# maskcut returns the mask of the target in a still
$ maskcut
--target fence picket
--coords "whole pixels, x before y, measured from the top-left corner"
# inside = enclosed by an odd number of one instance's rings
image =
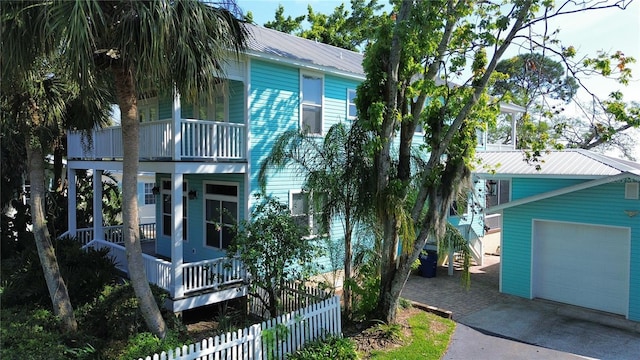
[[[341,335],[340,299],[338,295],[320,302],[311,304],[303,309],[290,312],[244,329],[239,330],[206,339],[194,344],[184,345],[169,351],[151,355],[138,360],[197,360],[247,359],[251,360],[274,359],[284,359],[286,355],[294,352],[303,347],[306,342],[325,338],[329,335]],[[262,336],[264,330],[273,331],[275,342],[263,341]],[[278,325],[286,327],[289,332],[285,334],[277,334]]]

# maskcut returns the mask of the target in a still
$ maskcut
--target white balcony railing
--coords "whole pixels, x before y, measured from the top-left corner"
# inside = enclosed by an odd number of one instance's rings
[[[173,159],[175,149],[174,142],[180,141],[178,159],[211,161],[226,160],[246,160],[246,126],[242,124],[202,120],[182,119],[180,123],[181,133],[179,137],[174,136],[172,121],[168,120],[141,123],[139,133],[140,159]],[[88,135],[78,131],[69,131],[67,138],[69,159],[121,159],[123,155],[122,142],[122,127],[111,127],[103,129],[95,129]]]

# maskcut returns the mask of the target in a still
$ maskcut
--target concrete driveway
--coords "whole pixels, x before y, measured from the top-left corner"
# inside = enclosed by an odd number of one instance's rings
[[[449,277],[445,268],[439,268],[435,278],[426,278],[411,276],[404,288],[402,296],[413,301],[451,311],[453,319],[458,323],[445,359],[627,359],[640,360],[640,323],[630,321],[615,315],[542,300],[530,300],[499,293],[499,256],[486,255],[485,266],[474,266],[471,270],[471,286],[467,291],[460,284],[460,271]]]

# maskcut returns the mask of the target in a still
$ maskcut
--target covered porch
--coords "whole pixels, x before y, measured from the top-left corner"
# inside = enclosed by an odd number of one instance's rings
[[[235,257],[224,257],[194,262],[185,262],[168,259],[155,253],[155,224],[141,224],[140,229],[144,266],[148,281],[169,292],[170,298],[166,305],[168,309],[177,312],[240,297],[247,295],[247,273],[241,261]],[[123,275],[128,276],[128,267],[123,237],[122,226],[108,226],[100,229],[102,236],[97,236],[94,228],[77,229],[74,234],[84,247],[105,248],[109,250],[109,255],[116,261],[116,267]],[[69,236],[75,236],[70,232]]]

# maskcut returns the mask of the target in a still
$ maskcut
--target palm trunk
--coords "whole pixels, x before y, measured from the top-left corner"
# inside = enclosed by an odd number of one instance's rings
[[[49,294],[52,302],[54,314],[60,319],[62,330],[66,332],[77,332],[77,325],[72,306],[65,283],[62,277],[46,223],[45,213],[44,158],[42,147],[38,139],[31,134],[26,137],[26,145],[30,183],[30,194],[31,212],[33,224],[33,232],[39,257],[43,270]]]
[[[116,86],[116,91],[118,102],[121,112],[121,118],[123,149],[123,174],[122,185],[123,203],[122,207],[123,233],[125,244],[129,275],[134,291],[139,302],[139,306],[149,331],[162,339],[166,334],[166,325],[151,291],[144,268],[139,231],[137,192],[137,177],[139,161],[139,128],[137,108],[137,93],[135,87],[135,83],[132,72],[123,66],[114,68],[113,72]]]
[[[348,212],[345,215],[345,238],[344,279],[343,285],[344,307],[344,311],[347,318],[351,318],[352,308],[352,292],[350,288],[351,280],[353,276],[352,271],[352,256],[353,258],[352,249],[352,228],[351,223]]]

